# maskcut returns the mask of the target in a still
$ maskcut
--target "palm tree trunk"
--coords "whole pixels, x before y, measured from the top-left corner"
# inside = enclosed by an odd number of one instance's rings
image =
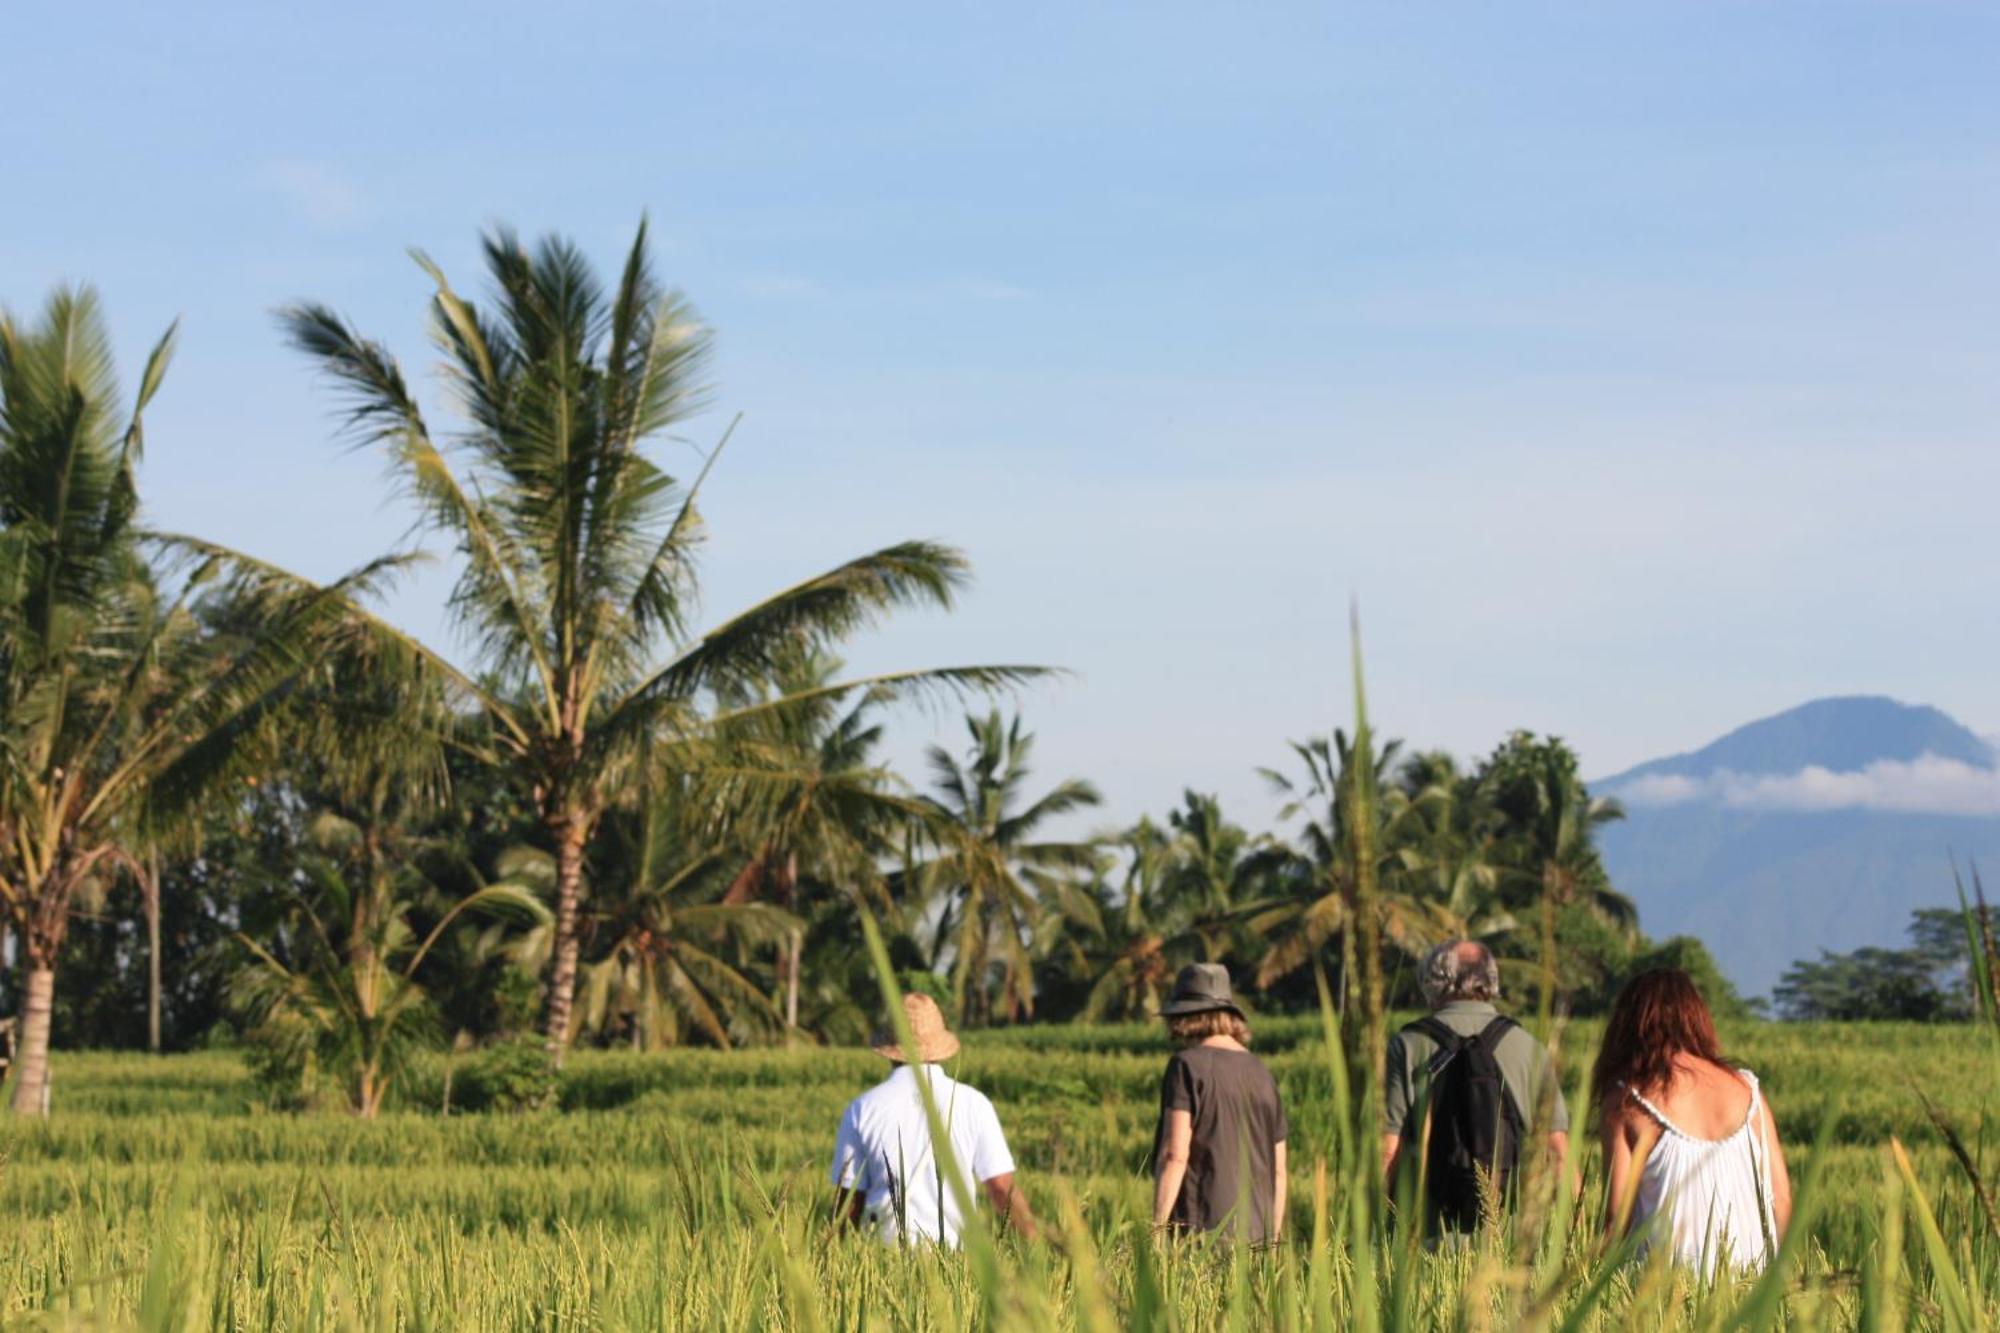
[[[9,956],[13,935],[11,918],[0,915],[0,975],[11,979],[12,974],[18,970]],[[4,1050],[0,1050],[0,1079],[13,1067],[18,1038],[17,1025],[10,1022],[7,1026],[8,1031],[0,1032],[0,1042],[4,1042]]]
[[[785,972],[785,1019],[788,1030],[797,1028],[802,938],[802,932],[795,928],[789,934]],[[787,910],[796,914],[798,902],[798,870],[796,854],[788,854],[784,862],[783,877],[783,889]]]
[[[27,977],[22,999],[11,1108],[16,1114],[47,1115],[48,1109],[49,1060],[56,965],[68,924],[70,881],[58,873],[46,876],[30,899],[30,912],[23,924],[21,963]]]
[[[545,1047],[559,1068],[568,1043],[580,953],[579,920],[584,847],[589,825],[581,815],[571,812],[557,824],[555,933],[546,1009]]]
[[[12,1112],[23,1115],[47,1115],[45,1091],[48,1082],[50,1038],[55,974],[54,967],[33,963],[27,968],[11,1103]]]
[[[786,985],[787,989],[785,1009],[787,1027],[795,1029],[798,1025],[798,1008],[802,947],[802,932],[796,929],[791,932],[788,947],[787,972]]]
[[[157,852],[150,852],[141,879],[141,886],[148,933],[148,979],[147,1002],[148,1048],[151,1053],[159,1054],[162,1043],[162,993],[160,873]]]

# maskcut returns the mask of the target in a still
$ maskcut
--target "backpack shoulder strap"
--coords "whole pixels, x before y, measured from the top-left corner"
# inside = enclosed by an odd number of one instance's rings
[[[1508,1016],[1500,1015],[1490,1021],[1473,1040],[1489,1055],[1495,1054],[1509,1032],[1520,1026]]]
[[[1426,1016],[1407,1025],[1402,1031],[1421,1035],[1431,1040],[1437,1048],[1425,1065],[1427,1074],[1435,1075],[1465,1049],[1472,1039],[1460,1035],[1434,1016]]]
[[[1474,1046],[1497,1066],[1497,1054],[1499,1047],[1508,1034],[1521,1026],[1512,1019],[1502,1015],[1495,1018],[1471,1041]],[[1508,1086],[1503,1073],[1500,1083],[1501,1100],[1504,1114],[1514,1125],[1517,1133],[1527,1124],[1527,1117],[1523,1106],[1512,1087]],[[1554,1095],[1560,1097],[1559,1088]]]
[[[1434,1016],[1427,1016],[1407,1024],[1401,1031],[1408,1033],[1416,1033],[1426,1037],[1444,1050],[1454,1051],[1465,1043],[1468,1039],[1462,1036]]]

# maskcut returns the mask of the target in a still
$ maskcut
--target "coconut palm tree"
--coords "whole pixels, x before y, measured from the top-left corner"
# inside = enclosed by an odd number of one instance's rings
[[[1261,834],[1254,837],[1225,817],[1216,798],[1189,790],[1163,825],[1145,817],[1102,846],[1125,863],[1122,877],[1101,873],[1046,902],[1038,947],[1054,959],[1054,977],[1066,986],[1083,985],[1082,1015],[1091,1020],[1152,1017],[1179,967],[1194,961],[1229,962],[1242,956],[1252,942],[1248,925],[1273,905],[1272,895],[1290,866],[1290,851]]]
[[[1177,908],[1197,944],[1200,961],[1221,961],[1238,950],[1248,920],[1273,904],[1273,884],[1289,859],[1286,848],[1264,837],[1254,837],[1224,817],[1217,797],[1185,790],[1182,806],[1167,815],[1171,836],[1159,851],[1163,898]]]
[[[1193,929],[1187,903],[1172,894],[1172,837],[1149,818],[1142,818],[1106,849],[1127,857],[1124,876],[1114,889],[1106,876],[1093,877],[1090,887],[1094,910],[1084,917],[1072,910],[1069,916],[1092,928],[1074,949],[1076,969],[1094,980],[1083,1013],[1091,1021],[1156,1017],[1179,967],[1208,953]]]
[[[766,902],[733,900],[729,894],[739,841],[727,828],[732,812],[720,806],[708,772],[693,780],[655,770],[641,783],[633,803],[609,814],[594,866],[586,933],[610,943],[601,957],[585,965],[577,1030],[605,1034],[622,1024],[634,1049],[659,1049],[676,1044],[692,1029],[726,1049],[738,1035],[776,1031],[785,1021],[761,984],[742,970],[736,959],[795,936],[798,918]],[[534,853],[542,861],[537,874],[553,877],[554,864]]]
[[[1295,777],[1274,769],[1259,770],[1269,785],[1285,802],[1279,813],[1280,822],[1299,821],[1285,874],[1294,889],[1290,898],[1257,914],[1252,927],[1270,941],[1257,973],[1257,985],[1266,987],[1308,965],[1330,942],[1339,939],[1341,950],[1337,994],[1342,1003],[1356,979],[1356,836],[1352,790],[1356,777],[1357,748],[1346,732],[1337,730],[1332,737],[1316,736],[1290,745],[1302,774]],[[1371,810],[1378,827],[1371,831],[1378,876],[1394,867],[1398,842],[1397,824],[1409,807],[1407,797],[1388,780],[1397,763],[1401,743],[1391,739],[1372,756],[1370,775],[1373,787],[1382,794]]]
[[[1527,732],[1515,732],[1488,761],[1480,776],[1486,798],[1504,822],[1499,853],[1509,869],[1508,880],[1518,896],[1533,898],[1540,918],[1541,1006],[1545,1020],[1558,1003],[1557,918],[1570,904],[1581,904],[1616,930],[1629,934],[1637,930],[1637,906],[1613,887],[1595,848],[1596,829],[1625,817],[1622,806],[1613,799],[1591,797],[1581,779],[1575,753],[1556,738],[1539,739]]]
[[[768,899],[796,918],[808,914],[811,893],[872,899],[885,909],[882,863],[910,822],[923,816],[925,807],[899,790],[895,775],[874,756],[883,736],[874,699],[865,697],[851,706],[823,692],[841,670],[838,660],[803,646],[780,659],[770,683],[726,703],[735,712],[764,700],[794,696],[807,701],[795,708],[751,713],[723,733],[717,762],[704,765],[703,779],[730,805],[735,832],[754,848],[726,895],[730,904]],[[798,1027],[804,920],[786,936],[780,970],[786,1026]]]
[[[1366,1125],[1383,1087],[1386,1062],[1386,991],[1382,958],[1386,924],[1398,907],[1394,874],[1400,827],[1412,808],[1406,794],[1385,779],[1394,770],[1399,744],[1393,740],[1377,747],[1366,704],[1358,613],[1350,613],[1351,661],[1355,732],[1293,744],[1294,752],[1307,770],[1303,784],[1268,769],[1264,774],[1273,787],[1290,798],[1281,818],[1303,818],[1301,845],[1295,862],[1301,891],[1296,901],[1267,914],[1258,924],[1279,937],[1260,971],[1260,984],[1299,969],[1337,932],[1341,943],[1338,995],[1349,1059],[1363,1079],[1359,1124]],[[1350,1022],[1349,992],[1358,992],[1358,1008]]]
[[[285,685],[343,635],[356,647],[374,631],[353,614],[352,596],[374,585],[399,562],[382,561],[323,589],[231,552],[188,539],[152,539],[179,560],[155,566],[140,528],[136,472],[143,448],[142,413],[162,383],[174,343],[171,328],[149,355],[130,413],[120,410],[109,339],[93,292],[58,290],[32,327],[0,314],[0,902],[19,942],[25,977],[12,1106],[23,1113],[44,1110],[56,969],[74,899],[153,839],[185,830],[191,804],[245,771],[246,740],[266,728],[289,701]],[[391,675],[409,666],[386,639],[374,644],[377,669]],[[227,606],[224,622],[203,613]]]
[[[1432,947],[1449,939],[1476,939],[1496,945],[1515,929],[1516,921],[1500,899],[1503,870],[1492,858],[1492,817],[1480,797],[1480,787],[1447,753],[1429,752],[1412,755],[1400,766],[1388,803],[1401,811],[1391,827],[1393,840],[1384,874],[1384,936],[1406,963],[1413,963]]]
[[[395,358],[322,304],[299,304],[280,313],[285,335],[349,396],[349,424],[360,440],[383,447],[428,527],[450,539],[463,562],[450,607],[476,647],[483,673],[455,677],[490,722],[495,758],[526,775],[553,856],[555,923],[544,1019],[549,1046],[559,1056],[572,1022],[585,865],[592,838],[619,788],[653,746],[698,731],[715,690],[768,676],[783,650],[842,639],[884,612],[911,605],[949,606],[968,573],[957,550],[922,540],[888,546],[810,578],[700,633],[693,624],[697,553],[703,530],[696,495],[720,445],[687,485],[649,456],[648,448],[704,406],[708,336],[684,301],[653,277],[642,221],[616,285],[608,292],[574,244],[551,236],[531,249],[505,228],[488,233],[482,246],[493,299],[483,307],[461,296],[427,257],[415,256],[434,284],[431,333],[444,354],[443,381],[463,422],[446,445],[434,433]],[[1032,672],[986,667],[900,673],[865,682],[882,692],[930,686],[996,686]],[[845,694],[865,683],[823,686],[820,695]]]
[[[1081,1016],[1087,1021],[1131,1020],[1156,1016],[1178,968],[1190,961],[1215,959],[1193,922],[1192,904],[1173,892],[1173,838],[1149,818],[1143,818],[1106,846],[1106,852],[1125,858],[1124,874],[1116,879],[1100,871],[1076,892],[1059,897],[1044,919],[1045,951],[1054,957],[1066,980],[1088,983]]]
[[[1287,800],[1280,820],[1301,819],[1299,846],[1292,859],[1295,899],[1261,915],[1255,926],[1276,938],[1259,971],[1260,986],[1301,969],[1336,933],[1340,941],[1340,968],[1336,995],[1351,1067],[1361,1076],[1360,1124],[1365,1125],[1383,1085],[1386,1062],[1386,995],[1382,946],[1390,921],[1399,909],[1395,873],[1402,826],[1412,811],[1407,794],[1387,780],[1395,768],[1401,743],[1392,740],[1377,746],[1366,704],[1358,613],[1350,612],[1351,662],[1355,728],[1351,738],[1343,732],[1293,743],[1293,752],[1306,771],[1302,783],[1274,770],[1261,770],[1268,783]],[[1351,994],[1359,1005],[1350,1011]]]
[[[298,673],[282,721],[261,736],[270,760],[269,777],[287,785],[296,800],[314,805],[298,875],[285,866],[278,888],[282,903],[270,949],[245,930],[237,938],[254,960],[235,978],[234,995],[274,1049],[339,1074],[357,1113],[373,1118],[411,1051],[435,1036],[435,1010],[418,973],[453,924],[470,912],[530,927],[549,918],[539,899],[523,883],[480,883],[450,830],[418,832],[447,800],[446,739],[466,722],[452,713],[443,681],[429,672],[403,677],[377,672],[366,654],[336,651]],[[475,885],[453,902],[440,883],[469,877]]]
[[[329,810],[312,821],[309,838],[318,851],[302,864],[304,885],[282,884],[293,905],[279,934],[290,960],[244,933],[238,939],[254,960],[239,973],[232,988],[236,1001],[257,1024],[260,1038],[303,1064],[306,1058],[341,1079],[352,1108],[364,1118],[374,1118],[411,1054],[435,1037],[433,1012],[417,974],[449,927],[470,912],[528,925],[548,918],[545,906],[522,885],[505,882],[487,885],[442,908],[428,932],[420,935],[415,918],[431,888],[415,869],[414,844],[392,824],[362,824]]]
[[[1099,804],[1097,789],[1081,779],[1067,779],[1035,799],[1026,795],[1033,736],[1023,730],[1019,716],[1007,722],[996,709],[985,716],[969,715],[966,720],[972,742],[966,764],[937,745],[928,750],[935,795],[925,798],[924,854],[904,872],[905,881],[938,913],[933,932],[932,966],[950,963],[954,1003],[963,1021],[983,1024],[997,1013],[1010,1020],[1033,1013],[1033,941],[1041,900],[1073,889],[1076,877],[1094,872],[1100,852],[1092,841],[1042,841],[1036,836],[1049,821]],[[997,996],[988,988],[997,979]]]

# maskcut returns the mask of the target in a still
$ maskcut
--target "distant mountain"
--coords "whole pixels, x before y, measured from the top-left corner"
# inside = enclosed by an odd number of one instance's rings
[[[1655,760],[1592,784],[1592,791],[1624,800],[1629,818],[1604,830],[1601,847],[1615,884],[1639,903],[1642,924],[1650,935],[1692,934],[1703,938],[1731,978],[1748,994],[1767,994],[1790,962],[1829,949],[1901,945],[1911,909],[1952,902],[1951,856],[2000,868],[2000,756],[1993,745],[1939,710],[1875,696],[1821,699],[1741,728],[1691,753]]]
[[[1856,771],[1880,761],[1913,761],[1927,754],[1989,769],[1996,761],[1994,746],[1935,707],[1906,705],[1884,696],[1849,696],[1820,699],[1741,727],[1694,752],[1651,761],[1601,782],[1606,789],[1641,777],[1667,775],[1706,776],[1725,771],[1748,775],[1790,774],[1812,765],[1835,771]]]

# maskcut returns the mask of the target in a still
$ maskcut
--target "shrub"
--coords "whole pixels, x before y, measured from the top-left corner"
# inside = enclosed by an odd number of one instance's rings
[[[311,1042],[302,1040],[285,1022],[271,1021],[247,1031],[241,1052],[259,1099],[274,1110],[297,1111],[316,1109],[337,1099],[338,1089],[333,1087],[317,1061]]]
[[[479,1112],[518,1112],[539,1106],[554,1079],[553,1065],[540,1037],[526,1034],[501,1040],[479,1050],[461,1064],[450,1068],[449,1106],[452,1111]]]

